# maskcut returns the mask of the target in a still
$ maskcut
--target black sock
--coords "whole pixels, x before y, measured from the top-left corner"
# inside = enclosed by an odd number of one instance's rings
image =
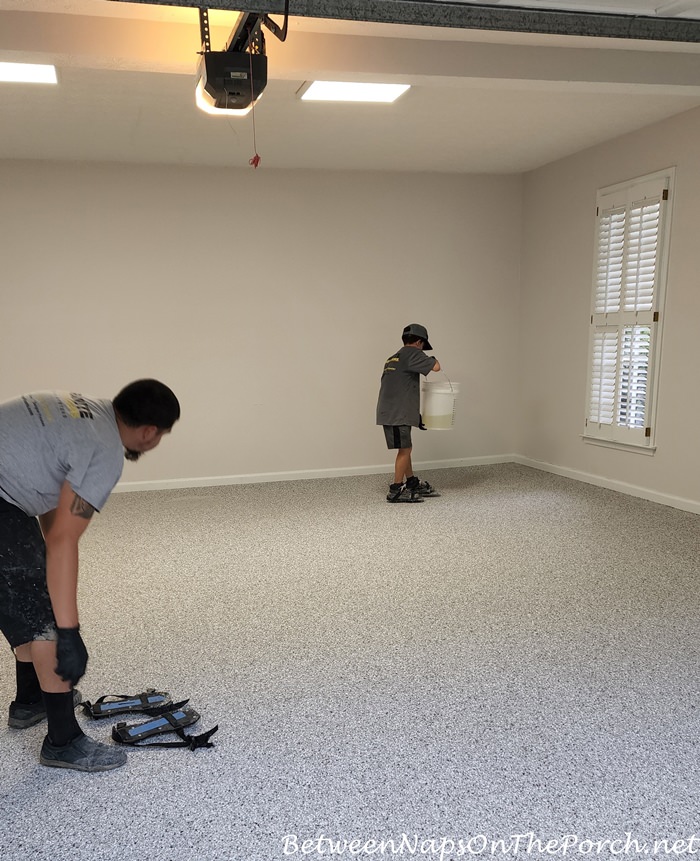
[[[16,659],[16,683],[17,687],[16,702],[23,704],[34,704],[40,702],[42,694],[39,681],[32,661],[26,662],[20,661]]]
[[[53,745],[60,746],[66,745],[74,739],[83,734],[76,720],[73,699],[73,690],[63,693],[52,693],[42,692],[47,714],[49,740]]]

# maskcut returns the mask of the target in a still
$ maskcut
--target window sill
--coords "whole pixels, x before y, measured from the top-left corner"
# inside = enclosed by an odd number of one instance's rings
[[[656,446],[642,446],[631,443],[624,443],[608,440],[582,435],[582,439],[585,443],[632,453],[641,454],[649,456],[653,456],[656,450]]]

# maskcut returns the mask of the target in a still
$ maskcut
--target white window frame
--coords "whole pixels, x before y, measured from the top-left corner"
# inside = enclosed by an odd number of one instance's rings
[[[655,450],[655,427],[668,262],[675,167],[667,169],[598,190],[590,319],[585,423],[583,437],[585,442],[652,454]]]

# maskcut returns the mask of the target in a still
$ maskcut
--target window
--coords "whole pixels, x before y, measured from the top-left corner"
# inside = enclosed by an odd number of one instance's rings
[[[600,190],[597,195],[596,248],[590,323],[588,393],[584,438],[589,441],[619,446],[634,446],[654,450],[654,420],[660,353],[670,220],[670,205],[674,173],[672,169]]]

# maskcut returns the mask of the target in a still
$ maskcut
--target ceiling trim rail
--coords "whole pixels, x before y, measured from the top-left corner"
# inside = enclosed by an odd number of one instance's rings
[[[494,6],[442,0],[290,0],[289,14],[293,16],[383,23],[547,34],[680,42],[700,42],[700,20],[619,14],[537,9],[509,6]],[[197,7],[204,5],[209,9],[267,14],[284,14],[285,0],[206,0],[205,4],[182,0],[112,0],[112,2],[136,2],[170,6]]]

